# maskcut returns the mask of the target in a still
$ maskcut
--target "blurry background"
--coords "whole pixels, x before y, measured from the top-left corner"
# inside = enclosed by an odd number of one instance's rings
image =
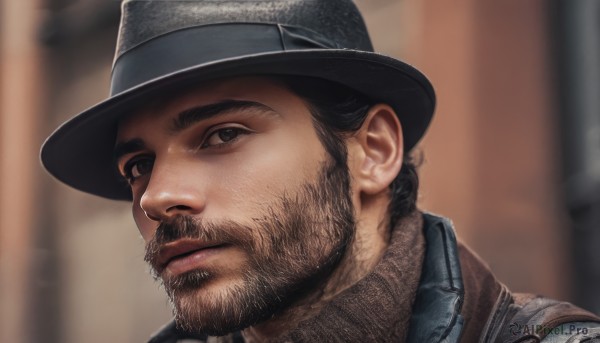
[[[423,151],[421,208],[453,218],[459,237],[477,251],[510,289],[570,300],[590,310],[600,313],[600,0],[449,0],[357,0],[371,33],[377,51],[406,60],[424,72],[434,84],[439,99],[435,119],[419,150]],[[37,151],[44,138],[63,121],[106,97],[119,15],[119,2],[111,0],[0,0],[0,342],[142,342],[170,317],[170,309],[161,290],[153,283],[142,260],[143,247],[126,203],[112,202],[77,192],[57,183],[40,168]]]

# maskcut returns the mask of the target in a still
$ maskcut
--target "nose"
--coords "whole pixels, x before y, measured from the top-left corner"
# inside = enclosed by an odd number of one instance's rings
[[[156,221],[163,221],[178,215],[194,215],[199,214],[204,209],[205,203],[202,190],[201,191],[200,175],[188,165],[169,163],[159,163],[159,161],[155,161],[148,183],[140,199],[139,205],[149,219]]]

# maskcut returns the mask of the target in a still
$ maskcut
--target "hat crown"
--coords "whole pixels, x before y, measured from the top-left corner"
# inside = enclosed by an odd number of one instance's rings
[[[310,30],[334,42],[342,48],[369,51],[374,51],[362,17],[352,0],[125,0],[122,5],[121,25],[116,52],[117,58],[133,48],[156,37],[175,31],[192,27],[228,23],[265,23],[295,26]]]

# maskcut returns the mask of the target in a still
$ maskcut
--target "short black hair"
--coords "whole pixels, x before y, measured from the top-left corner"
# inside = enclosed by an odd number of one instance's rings
[[[286,86],[293,92],[304,100],[312,114],[314,123],[319,139],[336,164],[347,165],[347,150],[345,142],[346,137],[353,134],[360,129],[365,120],[369,110],[376,102],[368,97],[345,86],[325,80],[315,78],[294,76],[281,78]],[[391,199],[388,210],[390,218],[390,227],[394,226],[398,220],[406,216],[415,210],[418,194],[419,181],[416,164],[412,155],[405,152],[400,172],[389,186]]]

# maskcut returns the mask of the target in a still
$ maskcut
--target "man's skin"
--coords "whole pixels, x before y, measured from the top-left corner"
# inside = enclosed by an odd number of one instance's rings
[[[295,194],[303,184],[314,181],[328,156],[317,135],[309,110],[304,102],[277,80],[265,77],[239,77],[215,81],[152,102],[120,122],[117,140],[117,165],[122,175],[129,179],[133,196],[133,217],[146,244],[153,240],[158,226],[178,216],[187,215],[197,219],[220,221],[226,220],[245,224],[264,214],[264,207],[282,194]],[[354,237],[339,265],[320,286],[274,317],[244,330],[247,341],[264,341],[288,331],[304,318],[314,315],[327,301],[365,276],[381,259],[389,241],[388,187],[400,170],[403,156],[402,129],[395,113],[387,104],[377,104],[371,108],[363,125],[357,133],[345,139],[348,151],[348,168],[351,178],[351,197],[356,223]],[[241,274],[250,253],[236,245],[212,246],[206,248],[185,257],[171,260],[157,276],[162,279],[174,277],[191,270],[217,270],[208,282],[193,291],[194,306],[201,305],[205,311],[210,311],[209,302],[236,286],[245,286]],[[252,102],[261,105],[235,109],[205,118],[197,118],[175,129],[173,122],[185,110],[231,100]],[[181,240],[169,244],[184,250],[190,245],[207,243]]]

